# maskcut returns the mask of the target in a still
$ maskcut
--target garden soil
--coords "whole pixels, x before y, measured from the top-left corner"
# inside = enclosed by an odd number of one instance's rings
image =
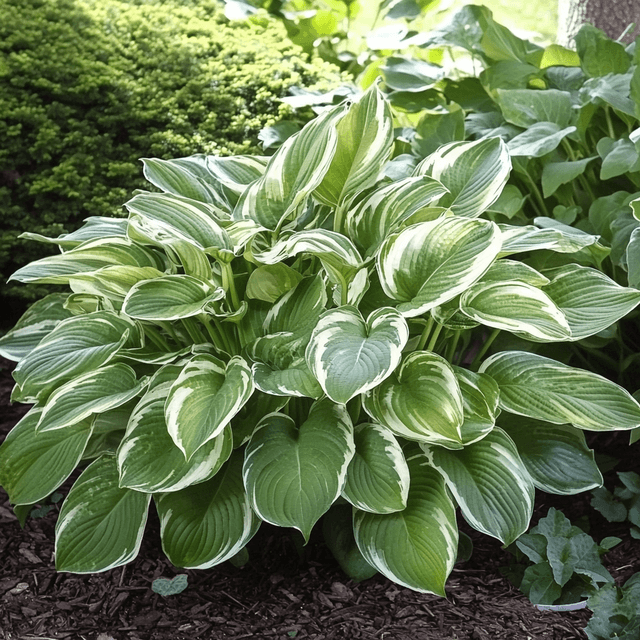
[[[248,546],[250,562],[239,569],[228,562],[208,570],[193,571],[174,568],[162,555],[157,517],[152,509],[139,556],[128,565],[99,574],[81,575],[54,572],[53,543],[57,507],[41,518],[29,518],[24,529],[20,528],[5,493],[0,489],[0,640],[64,639],[73,640],[168,640],[217,639],[412,640],[568,640],[587,637],[583,630],[591,613],[587,610],[569,613],[539,612],[499,571],[511,559],[497,541],[473,531],[461,522],[461,528],[473,538],[474,553],[467,563],[456,565],[447,584],[447,599],[424,595],[398,586],[380,575],[356,584],[343,575],[316,530],[308,546],[300,549],[288,531],[264,525]],[[588,517],[596,541],[607,535],[618,535],[624,541],[605,557],[605,563],[619,584],[640,568],[640,541],[631,539],[624,525],[609,525],[589,506],[589,495],[558,498],[538,492],[534,523],[553,505],[573,520]],[[0,442],[25,411],[26,407],[9,404],[11,362],[0,361]],[[627,436],[607,435],[595,444],[620,458],[617,470],[637,470],[638,445],[627,447]],[[188,589],[177,595],[162,597],[151,589],[153,579],[170,578],[180,574],[188,575]]]

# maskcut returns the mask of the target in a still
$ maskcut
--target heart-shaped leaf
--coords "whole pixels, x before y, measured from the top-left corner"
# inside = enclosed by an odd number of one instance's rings
[[[263,520],[281,526],[296,527],[308,541],[312,527],[339,495],[345,481],[347,467],[355,451],[352,423],[345,408],[326,399],[314,404],[306,421],[298,428],[290,417],[280,414],[272,414],[265,417],[258,426],[246,448],[243,474],[246,490],[254,509]]]
[[[188,586],[188,576],[185,574],[178,574],[173,579],[161,578],[155,579],[152,583],[152,591],[164,597],[178,594],[184,591]]]
[[[56,570],[76,573],[95,573],[109,570],[127,563],[135,558],[139,550],[146,522],[150,495],[119,487],[117,466],[114,456],[104,455],[88,466],[75,483],[63,503],[56,527],[55,552]]]
[[[354,514],[354,533],[357,544],[366,561],[391,580],[416,591],[445,596],[445,582],[455,563],[458,543],[458,530],[456,525],[455,508],[448,495],[442,476],[430,466],[424,453],[411,446],[405,453],[411,477],[406,509],[399,512],[381,515],[356,510]]]
[[[365,395],[363,407],[371,417],[402,437],[412,440],[435,443],[445,447],[458,448],[462,446],[462,438],[460,430],[463,422],[463,402],[459,384],[450,364],[443,358],[430,352],[414,352],[405,358],[399,370]]]
[[[203,354],[194,357],[186,364],[179,377],[172,385],[168,393],[165,408],[165,414],[168,432],[175,443],[188,461],[206,443],[220,434],[231,419],[247,401],[253,392],[254,386],[251,371],[246,362],[240,356],[234,356],[227,365],[213,356]]]
[[[531,353],[516,351],[499,352],[490,357],[481,365],[480,370],[494,378],[500,388],[500,406],[507,411],[556,424],[570,423],[579,428],[592,431],[627,430],[640,426],[640,405],[626,390],[612,382],[592,372],[567,366],[548,358]]]
[[[534,487],[524,465],[519,458],[517,448],[505,432],[495,428],[481,440],[458,451],[448,451],[442,448],[423,445],[430,462],[444,476],[446,484],[458,503],[467,522],[476,529],[500,540],[507,546],[528,529],[533,509]]]
[[[393,434],[383,426],[364,422],[354,429],[355,453],[348,467],[346,481],[342,494],[350,503],[362,511],[383,514],[403,510],[406,506],[410,480],[408,467],[401,448]]]
[[[457,296],[482,276],[498,255],[501,245],[500,233],[495,223],[483,220],[473,220],[457,217],[445,217],[433,221],[418,223],[390,236],[383,244],[377,257],[377,269],[385,294],[401,303],[396,308],[406,317],[417,316]]]
[[[207,569],[234,557],[257,532],[261,521],[253,513],[242,483],[242,453],[236,450],[215,476],[206,482],[194,485],[177,492],[156,494],[154,498],[160,519],[162,549],[173,565],[191,569]]]
[[[314,330],[305,354],[308,366],[329,398],[338,403],[346,404],[351,398],[376,386],[390,375],[400,362],[402,350],[406,344],[409,336],[409,329],[402,315],[392,308],[381,308],[370,314],[366,321],[355,307],[346,306],[324,312]]]

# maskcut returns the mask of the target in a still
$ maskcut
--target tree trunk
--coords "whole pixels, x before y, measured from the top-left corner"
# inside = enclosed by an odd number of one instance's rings
[[[627,43],[633,40],[640,24],[640,0],[558,0],[558,31],[557,38],[559,43],[565,46],[574,46],[573,40],[581,25],[587,22],[604,31],[610,38],[617,40],[632,22],[636,24],[621,41]]]

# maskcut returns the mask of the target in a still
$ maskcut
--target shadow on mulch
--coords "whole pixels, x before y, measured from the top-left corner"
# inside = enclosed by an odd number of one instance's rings
[[[55,510],[42,518],[28,520],[24,530],[19,528],[5,493],[0,490],[0,640],[28,640],[38,638],[92,640],[282,639],[479,640],[568,640],[586,637],[583,631],[590,614],[586,610],[563,614],[538,612],[499,572],[499,568],[510,560],[498,542],[460,525],[474,539],[474,553],[470,561],[455,568],[447,584],[447,599],[417,593],[398,586],[379,575],[360,584],[352,583],[341,571],[316,533],[300,558],[288,532],[265,524],[248,546],[251,562],[240,569],[226,563],[208,570],[180,570],[170,565],[161,552],[158,520],[152,507],[139,557],[126,566],[92,576],[56,573],[53,567],[53,537],[56,517]],[[598,540],[605,535],[619,535],[626,541],[607,555],[607,566],[615,577],[624,579],[640,566],[640,543],[615,531],[589,507],[588,496],[560,498],[539,493],[534,523],[554,505],[573,519],[587,514],[592,521],[592,534]],[[0,374],[1,440],[24,412],[23,407],[7,407],[12,383],[6,361]],[[180,573],[188,575],[189,586],[182,594],[163,598],[151,590],[151,582],[158,577],[170,578]],[[619,448],[620,439],[610,445]]]

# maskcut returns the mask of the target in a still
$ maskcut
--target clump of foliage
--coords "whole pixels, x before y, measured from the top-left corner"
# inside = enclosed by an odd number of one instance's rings
[[[570,228],[600,236],[601,243],[578,256],[578,262],[596,267],[619,283],[639,288],[640,278],[640,49],[634,44],[625,47],[590,25],[584,25],[576,37],[576,52],[554,44],[543,47],[518,37],[493,19],[489,10],[479,6],[466,6],[446,25],[426,35],[414,58],[391,56],[380,68],[401,126],[397,144],[415,164],[445,143],[498,136],[505,142],[514,167],[508,185],[487,214],[493,220],[546,228]],[[597,363],[603,373],[631,388],[637,383],[639,346],[637,324],[624,332],[614,328],[559,355],[564,361]],[[541,252],[530,261],[531,267],[560,266],[566,259],[552,252]],[[443,62],[437,62],[433,52],[443,52]]]
[[[4,282],[12,271],[37,257],[30,246],[16,237],[21,229],[48,235],[75,230],[88,215],[113,215],[136,188],[144,186],[139,157],[169,158],[201,153],[222,155],[258,152],[258,131],[292,112],[280,99],[295,85],[328,87],[341,81],[337,69],[319,60],[308,61],[308,56],[286,38],[285,29],[276,21],[264,17],[245,22],[228,23],[216,1],[187,2],[166,1],[149,3],[120,0],[0,0],[0,189],[0,279]],[[27,290],[2,286],[1,295],[28,296]],[[43,291],[34,288],[31,299]]]
[[[640,573],[635,573],[622,587],[618,587],[614,584],[606,584],[589,598],[588,606],[594,612],[584,631],[590,640],[638,640],[640,636]]]
[[[515,543],[516,560],[521,561],[526,557],[532,564],[518,567],[519,571],[510,570],[512,577],[516,577],[520,590],[535,604],[566,604],[578,602],[596,593],[603,584],[612,583],[613,579],[600,560],[601,556],[620,542],[619,538],[610,537],[597,544],[590,535],[571,523],[569,519],[554,508],[550,508],[547,515],[539,520],[537,525],[521,536]]]
[[[591,505],[597,510],[610,522],[623,522],[628,521],[630,525],[630,534],[633,538],[640,539],[640,475],[634,472],[618,472],[618,476],[622,484],[615,487],[613,493],[603,486],[594,490]]]
[[[2,354],[17,361],[13,401],[36,403],[0,446],[0,481],[16,506],[36,503],[59,487],[78,465],[84,468],[62,505],[56,529],[56,565],[59,570],[84,573],[106,570],[130,561],[137,554],[151,499],[159,512],[163,550],[176,567],[206,568],[238,556],[263,521],[299,530],[307,541],[315,524],[335,506],[343,512],[326,528],[347,565],[366,575],[366,564],[408,588],[442,595],[458,551],[457,508],[473,527],[509,545],[528,529],[536,489],[571,495],[603,484],[582,431],[630,430],[640,425],[640,405],[626,390],[598,375],[530,352],[534,344],[571,342],[598,333],[637,306],[640,292],[617,284],[595,269],[574,263],[540,271],[517,259],[546,249],[570,256],[596,242],[592,236],[554,228],[500,224],[480,218],[501,195],[512,169],[507,149],[501,138],[449,144],[437,149],[412,171],[392,158],[394,125],[389,104],[375,85],[357,101],[330,108],[285,142],[271,158],[194,156],[171,161],[145,160],[145,176],[161,193],[140,192],[127,203],[128,220],[93,218],[78,232],[51,239],[63,251],[19,269],[14,281],[68,285],[72,294],[54,294],[38,303],[0,342]],[[523,348],[491,351],[493,338],[504,332],[521,337]]]

